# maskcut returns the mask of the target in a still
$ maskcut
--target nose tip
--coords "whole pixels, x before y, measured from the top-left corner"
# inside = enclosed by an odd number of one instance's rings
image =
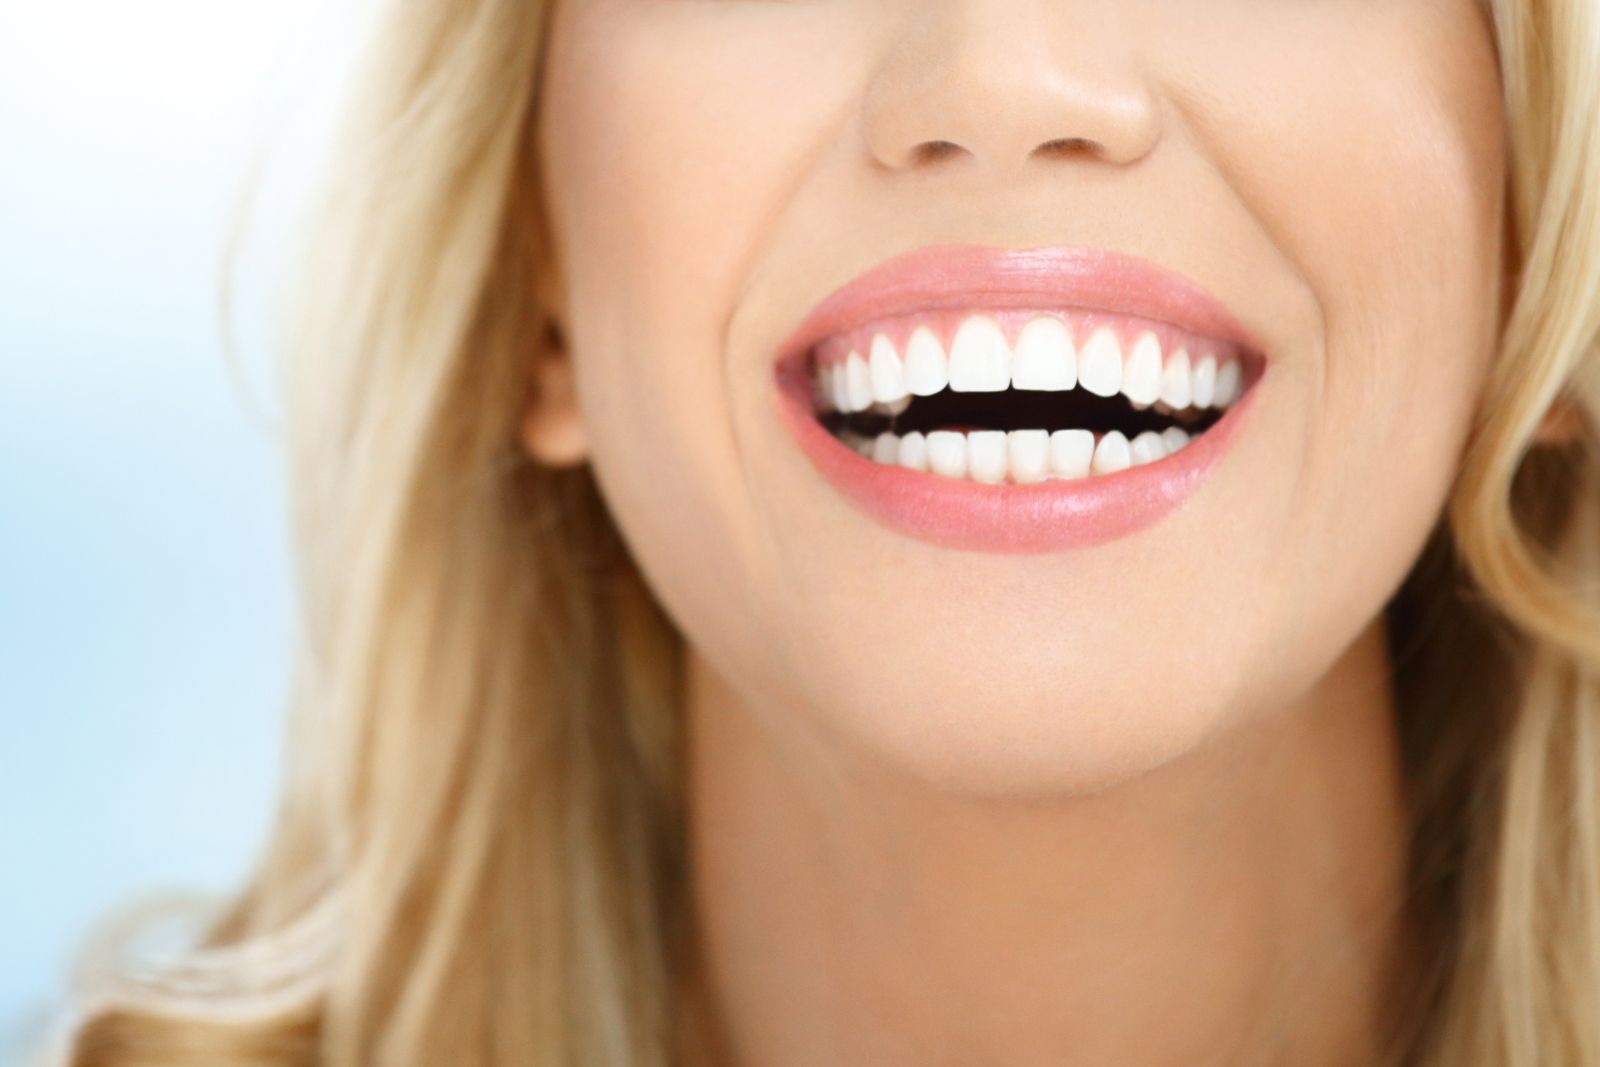
[[[928,17],[911,26],[874,74],[865,99],[863,117],[868,148],[880,166],[899,171],[964,160],[993,168],[1013,168],[1037,161],[1080,159],[1127,166],[1148,154],[1160,138],[1159,104],[1142,75],[1129,36],[1117,39],[1114,24],[1097,24],[1091,32],[1085,19],[1069,21],[1058,9],[1049,17],[985,18],[971,6],[981,0],[952,0],[942,6],[946,17]]]

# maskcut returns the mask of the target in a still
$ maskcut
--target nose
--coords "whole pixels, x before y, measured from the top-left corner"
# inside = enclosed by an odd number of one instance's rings
[[[900,172],[963,156],[987,168],[1010,169],[1038,159],[1080,158],[1127,166],[1148,155],[1160,137],[1159,101],[1141,72],[1135,38],[1113,11],[1122,5],[1084,0],[924,0],[899,33],[869,81],[863,105],[864,134],[872,156],[883,166]]]

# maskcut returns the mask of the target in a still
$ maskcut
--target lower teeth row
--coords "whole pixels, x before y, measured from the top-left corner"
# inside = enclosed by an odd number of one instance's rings
[[[844,429],[839,439],[866,458],[884,464],[991,484],[1010,482],[1021,484],[1105,474],[1156,461],[1180,450],[1188,444],[1191,436],[1180,427],[1171,427],[1162,432],[1144,431],[1131,440],[1116,430],[1097,435],[1086,429],[957,432],[953,431],[914,432],[901,435],[886,432],[872,438]]]

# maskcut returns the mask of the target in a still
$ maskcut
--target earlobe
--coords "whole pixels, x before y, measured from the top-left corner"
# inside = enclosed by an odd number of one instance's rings
[[[572,360],[558,330],[553,327],[546,331],[546,342],[535,355],[532,377],[520,427],[520,436],[524,449],[539,463],[552,467],[570,467],[584,462],[588,456],[587,436],[578,402]]]

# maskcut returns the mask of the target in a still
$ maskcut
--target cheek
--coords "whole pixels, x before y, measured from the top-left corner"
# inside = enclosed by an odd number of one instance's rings
[[[729,310],[739,306],[755,258],[794,182],[802,180],[810,145],[818,142],[850,96],[849,60],[825,21],[789,16],[780,36],[769,23],[779,8],[730,8],[711,18],[696,4],[643,4],[636,0],[591,0],[562,5],[546,76],[540,146],[560,249],[580,323],[609,319],[609,332],[583,348],[584,356],[624,359],[636,379],[679,386],[685,375],[725,372],[708,354],[726,355]],[[662,345],[691,351],[661,353]]]
[[[1303,280],[1321,326],[1278,368],[1300,393],[1302,472],[1290,510],[1299,544],[1279,586],[1301,603],[1326,603],[1328,613],[1354,621],[1398,583],[1439,512],[1456,469],[1497,333],[1504,180],[1502,109],[1492,35],[1469,3],[1393,1],[1376,13],[1333,0],[1324,6],[1269,12],[1262,4],[1236,4],[1229,10],[1276,21],[1253,38],[1238,25],[1212,23],[1209,30],[1228,62],[1187,69],[1173,91],[1235,188]],[[1224,41],[1272,41],[1271,50],[1252,51]]]
[[[708,619],[704,633],[749,632],[748,610],[731,625],[719,615],[738,610],[730,591],[750,588],[755,577],[730,572],[749,567],[761,534],[749,523],[745,469],[730,420],[736,367],[730,362],[730,315],[745,304],[752,264],[809,161],[808,148],[829,134],[851,98],[860,52],[834,21],[789,5],[646,4],[636,0],[580,0],[558,6],[542,88],[539,140],[546,200],[567,289],[569,330],[594,468],[610,507],[655,587],[680,618]]]

